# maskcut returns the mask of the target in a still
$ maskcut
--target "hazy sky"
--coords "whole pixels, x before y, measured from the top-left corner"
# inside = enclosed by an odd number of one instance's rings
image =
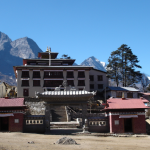
[[[52,48],[52,52],[58,52],[60,58],[62,54],[68,54],[72,58],[76,59],[76,63],[80,64],[84,60],[91,56],[94,56],[101,61],[108,63],[108,59],[111,53],[123,44],[127,44],[132,50],[133,54],[137,55],[139,60],[140,60],[139,65],[141,65],[143,69],[139,69],[142,73],[146,73],[150,76],[150,67],[149,63],[150,53],[149,47],[150,39],[150,0],[0,0],[0,31],[6,34],[13,40],[24,37],[28,37],[34,40],[41,49],[45,51],[47,46],[50,46]]]

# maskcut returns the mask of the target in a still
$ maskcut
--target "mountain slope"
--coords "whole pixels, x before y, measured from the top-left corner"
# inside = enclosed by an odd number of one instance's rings
[[[21,38],[14,41],[13,41],[5,34],[1,32],[0,33],[0,74],[1,72],[0,80],[4,81],[9,83],[15,83],[14,80],[15,79],[14,76],[13,66],[19,65],[18,66],[23,64],[23,58],[34,58],[37,56],[38,52],[42,52],[42,51],[35,42],[31,39],[27,37]],[[10,79],[8,81],[8,79],[10,75]],[[14,81],[10,82],[10,80],[12,80]]]

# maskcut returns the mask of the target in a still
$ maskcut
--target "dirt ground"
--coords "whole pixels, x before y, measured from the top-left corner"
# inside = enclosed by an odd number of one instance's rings
[[[111,137],[113,136],[107,137],[94,136],[68,135],[46,135],[42,134],[22,133],[16,133],[18,132],[12,133],[4,133],[0,132],[0,150],[65,150],[69,149],[74,150],[94,150],[99,149],[106,150],[104,149],[110,150],[108,149],[115,150],[121,150],[119,149],[126,150],[141,150],[150,149],[150,136],[146,137]],[[60,145],[54,144],[56,141],[64,136],[69,137],[75,140],[78,144],[79,145]],[[27,142],[32,142],[30,141],[34,141],[34,144],[30,144]]]

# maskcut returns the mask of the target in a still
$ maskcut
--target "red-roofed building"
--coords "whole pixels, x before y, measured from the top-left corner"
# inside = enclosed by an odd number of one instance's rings
[[[137,134],[140,133],[146,133],[146,129],[145,114],[145,109],[147,109],[150,107],[145,106],[146,99],[141,98],[137,99],[131,98],[111,98],[107,100],[107,103],[105,109],[106,113],[109,117],[110,131],[112,133],[124,133],[129,132]]]
[[[25,112],[24,110],[26,106],[24,104],[24,98],[18,98],[10,99],[0,98],[0,131],[5,131],[18,132],[22,132],[23,130],[23,120]]]

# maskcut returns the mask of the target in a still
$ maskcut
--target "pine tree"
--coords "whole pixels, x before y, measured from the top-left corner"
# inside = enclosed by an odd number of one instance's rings
[[[111,54],[111,58],[110,56],[108,60],[109,64],[107,66],[107,73],[108,77],[112,79],[116,82],[117,86],[118,87],[120,79],[121,79],[121,76],[120,76],[118,64],[119,64],[119,59],[115,53],[113,51]]]
[[[124,87],[132,85],[132,84],[137,82],[141,79],[142,75],[139,71],[135,71],[135,68],[141,68],[141,66],[137,64],[140,61],[137,58],[137,56],[133,54],[131,49],[126,44],[122,44],[117,50],[112,52],[111,55],[108,60],[109,63],[107,67],[107,72],[108,76],[116,82],[117,86],[119,85],[119,82],[123,84],[121,85],[124,86]]]

